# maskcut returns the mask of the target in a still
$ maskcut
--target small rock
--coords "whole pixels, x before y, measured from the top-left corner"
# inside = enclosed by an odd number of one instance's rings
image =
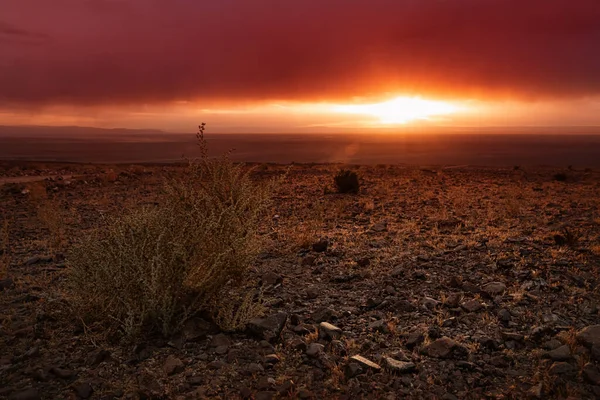
[[[41,398],[38,391],[34,388],[30,388],[21,391],[12,393],[8,398],[8,400],[40,400]]]
[[[288,344],[292,349],[304,352],[307,348],[307,345],[305,341],[299,338],[294,338]]]
[[[318,252],[325,252],[327,249],[329,244],[328,240],[324,239],[320,239],[320,240],[312,245],[312,247],[313,251]]]
[[[310,399],[314,397],[313,393],[307,389],[305,388],[303,388],[298,391],[297,395],[299,399]]]
[[[559,340],[555,339],[552,339],[548,341],[544,343],[543,343],[542,347],[545,349],[550,350],[554,350],[562,346],[562,344]]]
[[[511,313],[506,309],[502,309],[498,311],[498,319],[503,322],[507,323],[511,321],[512,317]]]
[[[82,399],[86,399],[90,398],[93,392],[93,389],[90,383],[86,382],[76,386],[73,388],[77,396]]]
[[[350,360],[357,363],[362,367],[366,369],[370,369],[374,371],[380,371],[381,367],[377,364],[371,361],[366,358],[359,355],[355,355],[355,356],[350,357]]]
[[[482,287],[481,290],[482,292],[487,294],[491,296],[493,296],[501,294],[506,291],[507,288],[505,284],[500,282],[490,282]]]
[[[503,340],[508,341],[523,342],[524,340],[524,335],[516,333],[508,332],[501,332],[501,337],[502,335]]]
[[[438,306],[440,303],[439,301],[429,297],[424,297],[422,301],[422,304],[427,308],[432,309]]]
[[[460,357],[464,356],[468,353],[465,348],[460,345],[455,341],[447,337],[443,337],[436,340],[430,344],[424,349],[425,353],[431,357],[438,358],[449,358],[453,356]]]
[[[591,357],[596,361],[600,362],[600,345],[596,346],[593,346],[591,350]]]
[[[315,299],[319,297],[320,291],[315,287],[310,287],[306,289],[306,298],[310,300]]]
[[[312,342],[308,346],[306,352],[307,356],[311,357],[312,358],[316,358],[320,356],[320,355],[324,353],[324,345],[317,343]]]
[[[316,259],[317,258],[311,255],[308,255],[302,259],[301,265],[304,266],[313,266],[315,263]]]
[[[281,332],[285,326],[289,314],[281,312],[270,316],[266,318],[253,318],[248,324],[248,330],[256,336],[270,342],[273,342],[279,339]]]
[[[7,279],[0,280],[0,291],[2,291],[13,288],[14,286],[14,281],[10,278],[5,278]]]
[[[556,362],[549,368],[549,373],[553,375],[560,375],[571,374],[575,372],[577,370],[572,365],[566,362]]]
[[[72,378],[75,374],[74,372],[70,370],[53,367],[50,370],[51,373],[57,377],[63,379],[68,379]]]
[[[368,329],[383,333],[388,333],[389,329],[387,323],[383,320],[376,320],[368,325]]]
[[[342,335],[342,330],[338,327],[327,322],[321,322],[318,328],[319,334],[319,338],[324,339],[335,340],[339,339]]]
[[[371,230],[374,232],[383,232],[387,230],[387,223],[385,222],[380,222],[375,224],[371,227]]]
[[[461,306],[463,309],[469,312],[476,312],[482,309],[483,308],[483,304],[477,300],[473,299],[463,303]]]
[[[418,345],[424,341],[424,335],[422,332],[416,331],[411,333],[410,333],[407,339],[406,343],[406,347],[409,348],[409,349]]]
[[[247,373],[251,375],[257,374],[263,372],[264,372],[264,368],[259,364],[255,363],[251,363],[247,366],[246,371]]]
[[[291,391],[292,391],[294,387],[294,383],[292,380],[288,379],[276,387],[277,392],[282,396],[289,395]]]
[[[207,368],[213,370],[218,370],[222,368],[226,365],[225,363],[219,360],[215,360],[207,364]],[[176,371],[175,373],[177,373]]]
[[[242,386],[240,389],[240,397],[243,399],[250,399],[252,395],[252,393],[251,389],[246,386]]]
[[[364,371],[360,364],[354,362],[348,363],[345,368],[345,375],[347,379],[350,379],[355,377],[358,375],[363,373]]]
[[[590,363],[587,363],[584,367],[582,373],[583,371],[583,377],[590,383],[594,385],[600,386],[600,372],[597,367]]]
[[[576,337],[578,341],[589,347],[600,346],[600,325],[592,325],[594,326],[589,326],[583,329],[577,333]]]
[[[571,352],[569,346],[565,345],[563,345],[559,347],[546,353],[545,356],[550,359],[554,361],[566,361],[570,359],[571,359]]]
[[[255,394],[255,400],[270,400],[274,398],[276,394],[276,392],[272,391],[261,391]]]
[[[265,364],[269,365],[273,365],[280,362],[280,359],[278,355],[274,354],[269,354],[265,356],[264,360]]]
[[[262,276],[262,278],[263,282],[267,285],[274,285],[279,284],[283,282],[283,277],[280,275],[273,272],[269,272]]]
[[[170,376],[183,371],[184,367],[184,366],[183,362],[179,359],[172,355],[169,355],[165,361],[163,368],[164,372],[169,376]]]
[[[462,277],[458,276],[454,275],[456,276],[453,276],[448,280],[447,285],[452,288],[461,288],[463,284],[463,280]]]
[[[541,399],[542,397],[542,391],[543,385],[544,384],[540,383],[537,385],[533,386],[528,390],[527,394],[529,398]]]
[[[393,372],[400,373],[407,373],[412,372],[416,370],[416,366],[414,363],[410,362],[399,361],[389,357],[383,357],[383,362],[385,367]]]
[[[312,319],[316,322],[324,322],[336,320],[338,318],[338,314],[331,308],[327,307],[323,307],[315,311],[312,315]]]
[[[444,303],[447,307],[454,308],[458,307],[462,298],[462,294],[460,293],[452,293],[450,294],[449,294]]]
[[[210,346],[216,348],[222,346],[230,346],[231,342],[227,336],[223,334],[218,334],[213,337],[211,341]]]

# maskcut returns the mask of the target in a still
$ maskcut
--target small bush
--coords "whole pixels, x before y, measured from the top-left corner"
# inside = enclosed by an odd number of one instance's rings
[[[235,164],[226,156],[211,160],[207,155],[203,124],[198,135],[202,155],[200,159],[190,161],[186,175],[180,179],[173,178],[165,184],[164,198],[154,207],[130,210],[107,220],[105,226],[95,231],[76,246],[69,257],[70,272],[69,281],[74,303],[81,314],[122,330],[128,336],[134,336],[145,330],[157,330],[166,336],[179,329],[188,316],[201,310],[214,312],[234,286],[242,280],[245,272],[262,248],[258,230],[270,200],[275,181],[262,185],[255,184],[241,165]],[[254,309],[246,300],[241,303],[242,310],[233,319],[225,317],[224,313],[217,314],[216,323],[222,321],[228,328],[241,326],[241,319]]]
[[[563,182],[567,181],[568,177],[567,174],[563,173],[556,173],[553,177],[555,181]]]
[[[334,179],[334,183],[339,193],[359,193],[359,181],[357,173],[353,171],[341,169],[335,176]]]

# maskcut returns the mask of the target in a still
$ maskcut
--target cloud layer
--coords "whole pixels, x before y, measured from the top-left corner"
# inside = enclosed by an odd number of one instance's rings
[[[346,100],[353,96],[373,96],[388,92],[450,97],[503,98],[562,98],[600,95],[600,2],[596,0],[457,0],[449,1],[385,0],[305,0],[299,1],[261,0],[9,0],[0,1],[0,105],[154,103],[183,100],[210,99],[215,101],[298,100]]]

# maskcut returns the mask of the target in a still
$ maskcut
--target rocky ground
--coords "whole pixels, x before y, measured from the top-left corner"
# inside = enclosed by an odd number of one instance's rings
[[[143,340],[132,344],[113,343],[71,314],[60,289],[67,273],[69,244],[106,215],[128,206],[153,203],[163,178],[183,173],[180,166],[114,166],[5,163],[0,166],[0,214],[9,244],[0,251],[0,310],[0,397],[13,400],[66,398],[127,399],[247,398],[260,400],[282,398],[318,399],[399,398],[439,399],[524,398],[600,398],[600,172],[523,168],[424,168],[400,166],[353,167],[361,177],[361,193],[355,196],[330,193],[335,165],[295,165],[291,169],[262,232],[269,242],[248,277],[264,287],[267,314],[251,321],[245,333],[221,333],[213,324],[199,317],[189,322],[178,336]],[[257,179],[281,173],[286,167],[262,164],[256,171]]]

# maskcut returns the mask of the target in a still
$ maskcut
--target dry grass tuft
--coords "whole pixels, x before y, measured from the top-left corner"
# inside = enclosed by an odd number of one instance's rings
[[[247,297],[236,304],[223,294],[225,289],[237,286],[261,249],[262,241],[258,233],[276,181],[258,185],[251,180],[249,172],[225,156],[215,159],[208,158],[202,124],[198,137],[201,153],[200,159],[190,161],[187,173],[182,179],[167,181],[164,196],[157,206],[133,209],[108,219],[105,225],[79,242],[68,258],[70,269],[69,284],[74,303],[81,314],[101,320],[113,327],[119,328],[129,337],[137,335],[146,329],[159,331],[166,336],[178,330],[187,317],[201,309],[216,312],[215,321],[222,324],[224,329],[238,329],[248,316],[261,308]]]

